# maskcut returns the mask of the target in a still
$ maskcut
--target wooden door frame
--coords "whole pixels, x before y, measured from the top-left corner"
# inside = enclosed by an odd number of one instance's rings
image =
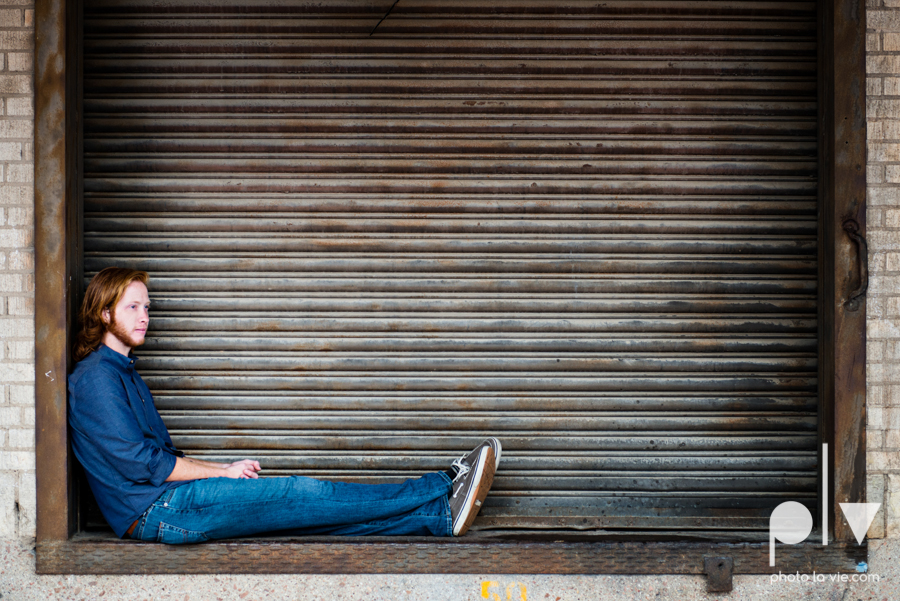
[[[35,109],[35,206],[37,569],[39,573],[239,573],[250,572],[345,573],[618,573],[623,574],[704,573],[704,557],[732,556],[735,573],[770,573],[766,544],[729,542],[614,542],[515,540],[504,538],[423,539],[419,538],[313,539],[251,539],[176,548],[76,534],[76,507],[66,421],[66,377],[73,365],[71,354],[76,298],[81,280],[81,209],[80,0],[36,0]],[[866,545],[857,545],[836,504],[865,501],[865,400],[866,396],[865,301],[849,304],[848,299],[860,286],[860,268],[866,264],[858,242],[844,228],[853,220],[864,238],[866,202],[865,4],[856,0],[819,1],[819,330],[820,442],[828,444],[828,485],[824,508],[833,542],[810,541],[779,551],[779,571],[852,571],[866,556]]]

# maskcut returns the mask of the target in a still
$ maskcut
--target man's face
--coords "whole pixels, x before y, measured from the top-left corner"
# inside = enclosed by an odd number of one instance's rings
[[[121,353],[127,355],[130,350],[143,344],[149,323],[149,310],[150,302],[147,288],[141,281],[134,281],[127,288],[119,301],[114,308],[112,316],[108,310],[104,311],[103,318],[108,325],[108,330],[103,339],[104,344]]]

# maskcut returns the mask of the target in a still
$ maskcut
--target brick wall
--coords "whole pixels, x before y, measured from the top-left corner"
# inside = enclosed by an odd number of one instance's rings
[[[886,504],[869,531],[870,537],[900,537],[900,403],[900,272],[900,0],[869,0],[867,15],[867,67],[868,171],[867,226],[869,249],[870,288],[868,292],[867,377],[868,501]]]
[[[0,0],[0,182],[0,322],[0,538],[33,537],[35,533],[34,409],[34,351],[33,154],[33,87],[34,7],[31,1]]]
[[[34,342],[33,199],[33,4],[0,0],[0,223],[0,539],[35,536],[33,346]],[[867,43],[869,159],[868,224],[870,283],[868,302],[868,438],[869,500],[886,503],[869,532],[871,537],[900,537],[900,0],[869,0]]]

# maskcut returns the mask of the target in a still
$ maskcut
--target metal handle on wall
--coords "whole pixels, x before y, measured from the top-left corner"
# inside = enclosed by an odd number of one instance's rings
[[[859,232],[859,225],[857,221],[853,219],[848,219],[843,222],[843,228],[847,233],[857,244],[857,248],[858,270],[860,274],[860,282],[859,286],[849,297],[845,302],[847,309],[851,311],[856,311],[859,307],[861,298],[865,295],[868,285],[868,278],[867,259],[868,253],[866,240]]]

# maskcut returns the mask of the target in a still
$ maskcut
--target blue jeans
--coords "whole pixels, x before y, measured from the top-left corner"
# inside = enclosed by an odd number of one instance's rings
[[[213,478],[193,481],[165,492],[141,516],[130,538],[171,544],[181,544],[266,533],[293,535],[421,535],[450,536],[452,532],[448,495],[453,488],[447,473],[437,472],[396,484],[360,484],[324,481],[299,476],[252,479]]]

